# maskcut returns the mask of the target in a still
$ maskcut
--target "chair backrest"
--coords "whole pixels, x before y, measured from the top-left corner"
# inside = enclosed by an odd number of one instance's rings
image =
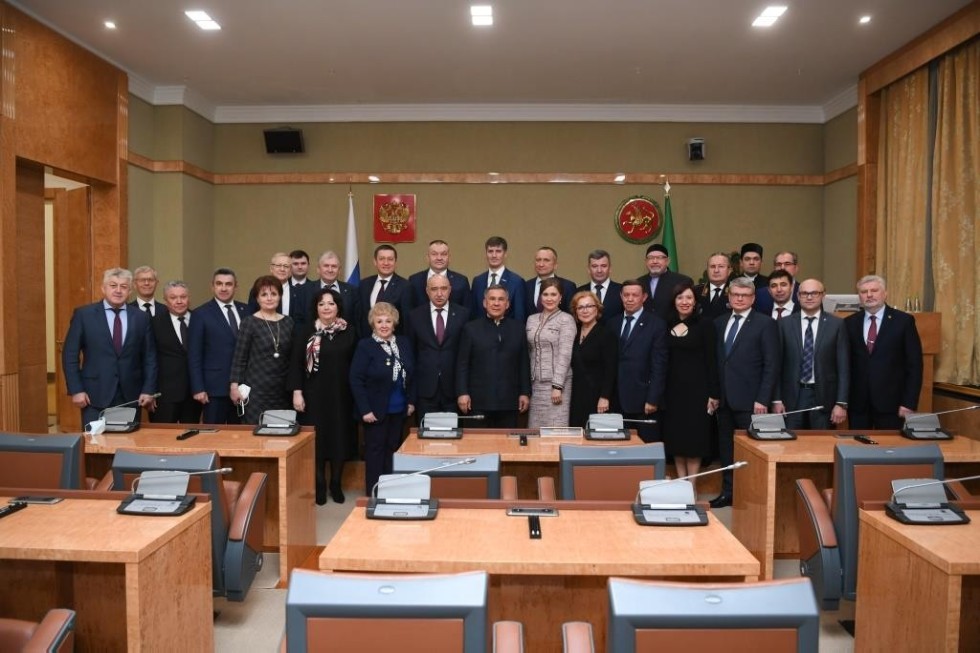
[[[755,583],[681,583],[611,578],[608,583],[610,600],[607,650],[619,653],[650,652],[662,653],[719,650],[727,651],[816,653],[818,649],[819,612],[808,578],[788,579]]]
[[[136,478],[144,471],[163,470],[194,472],[213,470],[220,468],[220,461],[217,452],[175,453],[154,453],[123,450],[117,450],[114,456],[112,467],[113,489],[130,491]],[[216,595],[224,595],[223,559],[228,539],[230,517],[221,474],[196,474],[189,477],[188,492],[209,494],[212,504],[212,560],[214,591]]]
[[[400,474],[419,472],[468,458],[475,458],[472,464],[462,464],[427,473],[431,478],[431,498],[500,499],[500,454],[485,454],[474,456],[455,456],[441,457],[394,453],[392,467],[393,473]]]
[[[448,575],[407,575],[387,576],[371,574],[321,573],[296,569],[291,576],[286,602],[286,650],[291,653],[319,650],[357,651],[386,651],[440,653],[485,653],[487,645],[487,599],[488,575],[484,572],[470,572]]]
[[[943,455],[938,445],[932,444],[918,446],[878,447],[863,445],[839,445],[835,449],[834,472],[834,489],[831,511],[840,551],[843,586],[842,597],[852,600],[856,597],[856,590],[858,555],[859,505],[864,501],[887,501],[892,495],[891,480],[905,478],[943,478]]]
[[[45,489],[81,489],[84,477],[84,444],[82,435],[35,435],[2,433],[0,437],[0,486]]]
[[[664,478],[666,467],[664,445],[660,443],[635,446],[599,446],[560,444],[559,451],[560,495],[562,499],[567,499],[634,501],[638,491],[640,481]]]

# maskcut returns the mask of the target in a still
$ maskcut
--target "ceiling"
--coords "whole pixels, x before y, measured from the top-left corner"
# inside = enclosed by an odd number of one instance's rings
[[[133,93],[155,104],[182,103],[219,122],[243,121],[242,116],[294,117],[322,115],[350,115],[359,108],[411,110],[436,105],[455,108],[461,116],[478,107],[481,120],[518,105],[526,109],[572,107],[592,113],[658,107],[706,107],[753,109],[795,108],[821,121],[853,105],[859,73],[967,4],[971,0],[781,0],[789,9],[776,25],[767,29],[753,28],[750,24],[766,4],[766,0],[479,0],[494,7],[495,26],[477,29],[469,24],[469,2],[458,0],[25,0],[11,0],[14,5],[129,72]],[[185,9],[202,9],[223,26],[219,32],[203,32],[182,14]],[[871,14],[871,23],[859,26],[858,17]],[[106,30],[104,20],[116,21],[117,30]]]

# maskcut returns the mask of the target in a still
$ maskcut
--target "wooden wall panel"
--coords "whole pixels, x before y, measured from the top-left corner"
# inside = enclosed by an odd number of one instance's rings
[[[44,172],[41,166],[20,161],[17,166],[17,238],[16,259],[18,271],[28,271],[30,274],[20,274],[16,296],[16,333],[15,340],[18,351],[18,402],[20,430],[30,432],[47,432],[47,393],[37,391],[46,387],[47,380],[46,321],[42,318],[45,314],[45,268],[40,262],[44,260]]]

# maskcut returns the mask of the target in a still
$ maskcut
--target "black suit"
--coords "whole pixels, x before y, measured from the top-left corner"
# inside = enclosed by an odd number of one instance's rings
[[[850,346],[851,378],[849,413],[849,425],[856,429],[899,429],[903,421],[898,415],[899,406],[916,411],[922,383],[922,349],[914,318],[907,313],[886,305],[878,325],[878,333],[873,352],[869,354],[864,336],[865,310],[848,317],[844,320]]]
[[[628,338],[624,341],[622,335],[626,314],[613,318],[608,324],[608,328],[619,339],[617,385],[616,397],[612,405],[628,419],[656,419],[656,415],[650,416],[645,415],[645,404],[661,407],[665,387],[668,357],[666,321],[644,307],[634,318]],[[641,425],[638,429],[641,438],[646,442],[651,442],[659,439],[660,423],[651,425]]]
[[[701,308],[702,314],[702,319],[707,319],[713,321],[722,315],[730,315],[731,307],[728,301],[728,285],[726,281],[717,297],[714,296],[714,289],[710,283],[699,284],[695,289],[695,295]]]
[[[757,288],[756,293],[756,299],[752,309],[771,316],[772,318],[772,311],[774,307],[774,301],[768,287],[762,288]],[[799,288],[799,284],[794,281],[791,299],[794,304],[794,312],[801,311],[798,296]]]
[[[431,305],[427,300],[424,305],[418,306],[410,312],[407,323],[407,331],[416,354],[416,382],[417,400],[416,413],[420,421],[426,412],[457,412],[457,402],[455,378],[456,357],[464,325],[470,320],[468,308],[449,302],[443,310],[445,325],[445,335],[441,345],[437,340],[431,312]]]
[[[181,343],[169,311],[165,310],[158,313],[151,322],[157,349],[158,371],[158,380],[157,387],[161,395],[156,401],[157,409],[149,415],[151,422],[168,423],[200,423],[202,405],[193,398],[190,388],[187,343]],[[188,326],[187,331],[189,340],[189,319],[184,318]],[[192,316],[189,311],[186,316]]]
[[[469,280],[464,276],[454,271],[446,269],[446,277],[450,283],[451,291],[449,301],[458,305],[469,308],[471,304]],[[409,280],[413,293],[413,306],[420,306],[430,301],[426,292],[426,286],[429,270],[427,269],[410,275]]]
[[[166,305],[154,299],[152,303],[153,304],[152,313],[153,317],[168,313],[168,309]],[[139,310],[145,313],[147,309],[143,308],[144,300],[137,298],[138,299],[128,303],[130,306],[134,306]]]
[[[718,413],[719,433],[719,451],[721,466],[733,464],[733,438],[735,429],[747,429],[756,403],[769,407],[773,398],[779,370],[779,343],[776,323],[769,316],[750,310],[741,321],[732,349],[726,357],[724,344],[728,333],[731,313],[721,316],[715,320],[717,352],[721,390],[721,405]],[[733,486],[732,471],[725,471],[723,475],[722,495],[731,495]]]
[[[622,285],[608,278],[603,284],[602,297],[603,312],[599,322],[604,325],[609,323],[611,319],[623,313],[623,307],[620,293]],[[593,291],[594,283],[590,282],[578,287],[575,291]]]
[[[757,290],[762,289],[768,289],[769,277],[760,273],[753,280],[754,285]]]
[[[816,328],[813,357],[813,387],[801,385],[802,377],[805,315],[799,312],[777,321],[781,352],[781,370],[774,400],[781,401],[787,412],[823,405],[823,410],[787,416],[786,423],[789,428],[832,429],[830,418],[832,410],[836,403],[847,404],[850,382],[849,347],[843,321],[835,316],[822,311],[815,322]]]
[[[525,317],[539,312],[535,299],[535,293],[537,282],[537,276],[525,281]],[[561,297],[560,308],[562,311],[569,312],[569,305],[571,298],[574,294],[576,288],[574,283],[567,279],[560,277],[554,277],[559,280]]]
[[[413,306],[412,291],[407,280],[397,274],[393,274],[389,279],[384,292],[383,301],[393,305],[399,312],[399,323],[396,329],[397,334],[405,334],[404,324],[407,316]],[[357,288],[360,314],[359,325],[359,334],[363,337],[369,336],[372,332],[368,320],[368,315],[372,306],[371,297],[378,275],[373,275],[362,280]]]
[[[519,399],[521,395],[530,397],[530,366],[524,323],[505,317],[498,324],[485,316],[472,320],[463,328],[456,364],[456,396],[470,395],[473,414],[483,414],[487,418],[481,425],[490,428],[513,428],[517,426]]]
[[[672,306],[673,291],[679,283],[685,282],[693,285],[692,279],[685,275],[666,270],[659,278],[654,294],[650,294],[649,289],[651,277],[648,272],[638,278],[644,285],[644,290],[649,295],[644,305],[645,309],[654,311],[662,319],[666,320]]]

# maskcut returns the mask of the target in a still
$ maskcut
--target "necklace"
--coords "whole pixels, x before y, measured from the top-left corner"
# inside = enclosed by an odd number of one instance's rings
[[[263,319],[263,321],[266,325],[273,343],[274,347],[273,359],[274,358],[278,359],[280,356],[279,350],[280,340],[280,320],[275,321],[277,326],[275,335],[273,335],[271,327],[268,320]]]

